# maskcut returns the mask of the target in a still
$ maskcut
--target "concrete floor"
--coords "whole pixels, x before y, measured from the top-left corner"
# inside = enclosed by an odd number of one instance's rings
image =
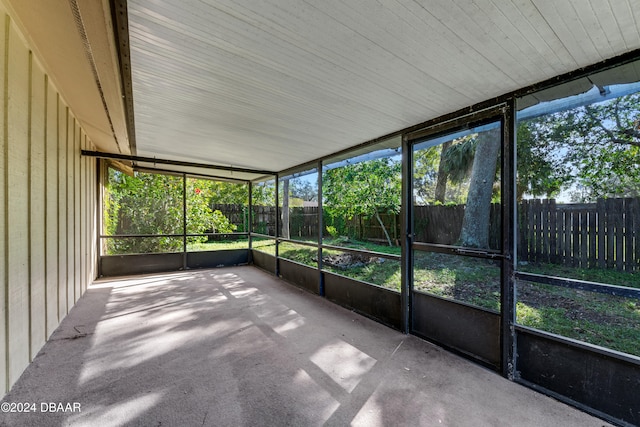
[[[405,426],[601,426],[607,423],[505,379],[496,374],[412,336],[406,336],[285,283],[259,269],[246,267],[193,271],[98,281],[89,289],[2,402],[36,403],[36,413],[0,413],[0,424],[14,426],[117,426],[126,425],[155,426]]]

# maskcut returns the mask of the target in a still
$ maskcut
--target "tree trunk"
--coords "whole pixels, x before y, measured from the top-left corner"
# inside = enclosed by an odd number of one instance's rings
[[[283,182],[283,189],[282,212],[282,232],[281,237],[288,239],[290,238],[289,209],[289,180],[285,179]]]
[[[479,134],[470,178],[470,184],[459,242],[462,246],[481,248],[488,248],[489,244],[490,213],[493,188],[496,172],[498,158],[501,146],[500,127]]]
[[[445,170],[444,163],[445,153],[447,149],[451,146],[453,141],[446,141],[442,146],[441,151],[436,185],[435,190],[435,200],[443,203],[445,202],[446,188],[449,173]]]

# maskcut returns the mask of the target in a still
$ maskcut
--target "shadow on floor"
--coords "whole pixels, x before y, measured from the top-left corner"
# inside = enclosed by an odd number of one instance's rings
[[[604,422],[521,386],[414,337],[402,334],[289,285],[251,266],[96,281],[74,308],[2,402],[36,402],[36,413],[0,413],[0,425],[50,426],[54,425],[235,426],[389,425],[514,426],[602,426]],[[42,403],[56,403],[57,412],[42,412]],[[80,411],[68,405],[78,402]]]

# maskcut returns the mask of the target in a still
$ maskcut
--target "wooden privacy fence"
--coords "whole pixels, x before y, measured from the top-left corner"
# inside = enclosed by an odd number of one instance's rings
[[[458,242],[461,232],[465,209],[465,205],[440,205],[414,206],[414,226],[415,240],[419,242],[454,245]],[[489,232],[489,248],[497,250],[501,248],[501,205],[497,204],[492,204],[490,209]]]
[[[211,204],[210,207],[213,211],[218,210],[222,212],[227,218],[230,222],[238,227],[237,232],[243,232],[248,231],[248,207],[238,204]]]
[[[387,245],[387,239],[383,229],[376,217],[364,218],[356,215],[349,220],[345,220],[345,225],[350,235],[364,240],[368,240],[377,243]],[[398,245],[400,244],[398,237],[401,235],[400,228],[400,215],[393,213],[380,213],[379,216],[393,244]],[[328,222],[327,218],[324,222]]]
[[[594,267],[615,269],[623,271],[640,271],[640,198],[626,198],[624,199],[598,199],[596,203],[586,204],[559,204],[553,199],[523,201],[520,205],[519,214],[518,261],[545,262],[581,268],[590,268]]]
[[[291,207],[289,217],[289,229],[291,237],[318,237],[318,207]],[[387,243],[381,226],[375,218],[366,219],[357,216],[343,222],[350,235],[365,239]],[[276,208],[271,206],[253,206],[253,230],[258,233],[274,235],[276,226]],[[381,214],[380,216],[391,238],[396,241],[400,231],[399,215],[393,214]],[[219,209],[231,219],[234,214],[242,212],[241,207],[236,205],[211,205],[212,209]],[[325,227],[331,224],[330,218],[325,213],[324,220]],[[322,231],[325,236],[329,235],[326,228]]]
[[[518,206],[518,261],[561,264],[578,268],[606,268],[624,271],[640,271],[640,198],[598,199],[596,203],[584,204],[559,204],[553,199],[522,201]],[[448,206],[414,206],[414,217],[416,241],[443,244],[456,244],[459,238],[465,209],[464,205]],[[291,237],[312,237],[318,234],[318,207],[295,207],[290,210],[289,225]],[[350,235],[382,243],[386,241],[383,231],[375,217],[367,219],[355,217],[343,222]],[[275,235],[276,211],[275,207],[253,206],[253,222],[255,232]],[[500,204],[494,204],[491,208],[489,231],[489,248],[500,249]],[[401,235],[399,214],[382,214],[381,218],[391,238],[395,240]],[[227,205],[215,205],[235,223],[243,218],[246,212],[241,206]],[[329,218],[325,215],[325,226],[330,224]],[[328,235],[326,229],[322,233]]]
[[[314,237],[318,237],[318,207],[295,207],[290,208],[289,223],[289,234],[291,238]]]
[[[258,233],[268,235],[276,235],[276,208],[272,206],[253,206],[252,223],[252,231]]]

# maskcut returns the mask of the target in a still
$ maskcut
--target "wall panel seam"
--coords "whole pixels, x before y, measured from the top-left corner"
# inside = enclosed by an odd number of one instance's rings
[[[65,169],[65,210],[66,214],[65,223],[65,230],[66,234],[65,243],[65,252],[64,256],[65,262],[64,264],[65,270],[65,315],[69,313],[69,280],[69,261],[68,257],[69,249],[69,223],[68,219],[69,213],[69,158],[68,142],[69,138],[69,107],[65,105],[65,136],[64,140],[65,150],[65,157],[64,161]]]
[[[28,319],[28,348],[29,360],[31,363],[32,347],[33,326],[32,313],[32,295],[33,291],[32,274],[32,223],[33,219],[32,214],[32,163],[32,148],[33,104],[32,100],[33,94],[33,56],[31,50],[29,50],[28,61],[28,92],[27,97],[28,101],[27,110],[27,200],[27,219],[28,223],[27,232],[27,277]]]
[[[48,226],[48,193],[47,189],[48,171],[48,85],[48,76],[45,72],[44,77],[44,147],[43,155],[44,167],[43,173],[44,177],[43,193],[44,201],[44,233],[43,237],[44,249],[44,278],[44,310],[45,314],[44,319],[45,339],[48,339],[49,323],[48,325],[49,310],[48,299],[49,301],[48,288],[48,237],[49,233]]]
[[[73,129],[73,134],[71,140],[71,171],[73,184],[72,189],[72,198],[71,203],[72,207],[71,211],[72,231],[71,229],[72,243],[72,263],[71,265],[73,273],[73,279],[72,283],[73,289],[73,296],[72,300],[74,304],[77,300],[76,289],[77,266],[76,253],[76,219],[77,221],[76,212],[76,182],[75,171],[76,161],[75,148],[77,128],[77,123],[74,116],[72,125]]]
[[[5,263],[4,274],[4,308],[5,316],[4,320],[5,336],[5,391],[9,390],[10,383],[9,360],[9,313],[8,306],[9,296],[8,281],[9,277],[8,260],[7,256],[8,252],[8,241],[7,237],[8,229],[8,205],[7,201],[8,189],[8,103],[9,43],[11,19],[8,15],[5,15],[5,35],[4,58],[4,79],[3,83],[4,87],[3,112],[4,117],[3,130],[4,145],[3,149],[4,175],[4,187],[2,190],[4,193],[4,229],[5,235],[3,235],[5,259],[2,261]]]
[[[60,95],[56,91],[56,152],[57,172],[56,177],[57,183],[56,196],[57,200],[56,213],[56,225],[57,237],[56,242],[57,260],[57,283],[56,287],[57,299],[57,305],[56,309],[57,315],[57,323],[59,324],[61,320],[60,315],[60,305],[61,301],[60,290],[61,285],[60,280],[61,275],[60,260],[61,258],[60,243],[61,232],[60,227],[60,207],[61,205],[60,190],[61,181],[60,176],[60,168],[61,164],[60,153],[61,146],[60,129]]]

